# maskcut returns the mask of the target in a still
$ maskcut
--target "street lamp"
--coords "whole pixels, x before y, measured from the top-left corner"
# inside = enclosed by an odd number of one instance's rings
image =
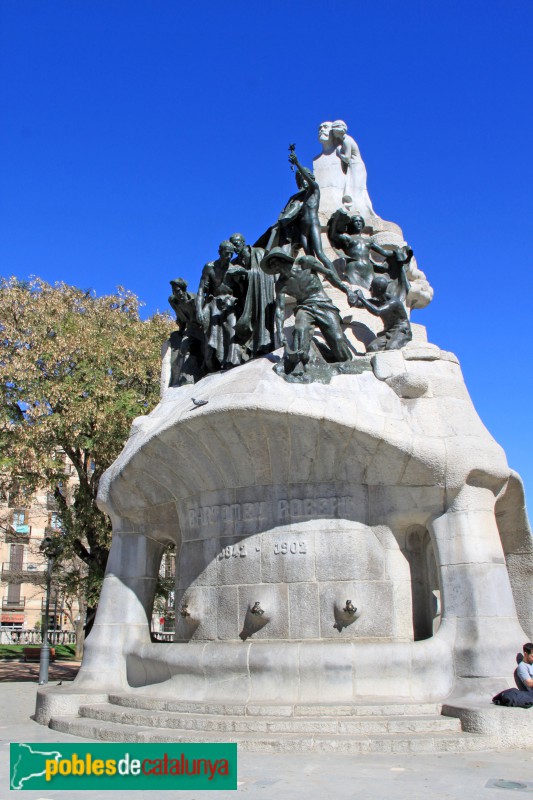
[[[41,544],[39,549],[47,558],[46,587],[45,615],[42,630],[42,642],[40,654],[39,685],[47,683],[50,658],[50,645],[48,639],[50,596],[52,576],[52,572],[55,562],[60,555],[63,549],[63,544],[58,536],[45,536]]]

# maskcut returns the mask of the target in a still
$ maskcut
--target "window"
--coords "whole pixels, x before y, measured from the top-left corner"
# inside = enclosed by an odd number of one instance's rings
[[[10,508],[25,507],[30,506],[32,494],[28,489],[20,485],[17,481],[13,481],[9,494],[8,505]]]
[[[27,512],[23,510],[16,510],[13,513],[12,522],[14,529],[15,527],[26,524]]]
[[[56,531],[60,531],[62,528],[62,521],[58,512],[53,512],[50,516],[50,521],[49,526],[52,530]]]
[[[28,510],[17,509],[12,512],[11,524],[14,531],[19,534],[30,534],[30,527],[28,523]]]
[[[57,509],[57,502],[54,495],[54,492],[47,492],[46,497],[46,506],[47,510],[52,511]]]

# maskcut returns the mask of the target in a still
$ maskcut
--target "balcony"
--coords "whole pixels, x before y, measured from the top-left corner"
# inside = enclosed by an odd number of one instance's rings
[[[41,563],[36,563],[30,562],[22,563],[2,562],[2,580],[13,583],[40,583],[44,580],[46,572],[46,566]]]
[[[15,525],[9,524],[6,530],[5,539],[6,543],[26,543],[30,538],[32,529],[30,525],[23,524],[23,525]]]
[[[2,598],[2,611],[24,611],[25,607],[25,598],[20,598],[16,600],[11,600],[7,598]]]
[[[49,610],[52,615],[56,606],[60,607],[60,598],[52,595],[49,602]],[[46,596],[41,599],[41,612],[44,612],[46,609]]]

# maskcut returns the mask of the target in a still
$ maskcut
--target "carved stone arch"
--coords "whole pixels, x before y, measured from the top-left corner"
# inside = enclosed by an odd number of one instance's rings
[[[431,638],[440,626],[441,614],[441,592],[438,568],[433,545],[429,531],[423,525],[413,525],[406,531],[404,553],[409,565],[411,577],[411,591],[413,638],[417,641]]]

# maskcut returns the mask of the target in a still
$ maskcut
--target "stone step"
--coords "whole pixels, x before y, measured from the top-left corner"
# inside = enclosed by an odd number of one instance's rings
[[[109,703],[82,705],[78,713],[83,717],[108,722],[148,727],[173,729],[183,731],[215,732],[244,734],[253,733],[278,733],[374,735],[390,733],[399,734],[410,733],[461,732],[460,719],[435,715],[411,716],[383,716],[346,718],[318,717],[291,717],[241,716],[197,714],[125,708]]]
[[[490,748],[491,739],[487,736],[465,733],[440,732],[399,734],[390,733],[367,736],[356,736],[316,733],[304,735],[277,733],[270,736],[256,732],[241,734],[213,731],[196,731],[134,726],[96,720],[85,717],[69,716],[56,716],[51,719],[50,728],[57,731],[91,739],[118,742],[238,742],[240,751],[263,752],[280,752],[367,753],[423,753],[476,751]]]
[[[313,704],[309,703],[283,704],[229,704],[198,701],[196,702],[171,700],[145,694],[111,694],[108,699],[111,704],[133,708],[184,713],[241,716],[300,717],[390,716],[404,715],[415,716],[429,714],[440,715],[442,704],[434,703],[384,703],[378,699],[374,702],[338,704]]]

